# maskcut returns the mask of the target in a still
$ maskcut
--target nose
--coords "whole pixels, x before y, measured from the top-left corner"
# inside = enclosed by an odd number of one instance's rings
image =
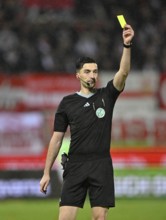
[[[95,75],[97,75],[93,72],[90,73],[90,78],[95,78]]]

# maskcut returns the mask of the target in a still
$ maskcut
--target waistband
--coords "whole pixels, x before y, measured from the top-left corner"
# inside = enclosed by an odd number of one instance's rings
[[[93,154],[74,154],[68,155],[69,161],[72,162],[80,162],[94,160],[107,158],[111,158],[111,157],[110,153],[106,153],[102,154],[104,153],[97,154],[91,153]]]

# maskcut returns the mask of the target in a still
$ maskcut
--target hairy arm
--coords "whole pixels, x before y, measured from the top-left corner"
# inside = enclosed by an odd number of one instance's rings
[[[131,48],[125,48],[124,46],[121,59],[120,64],[119,70],[118,71],[115,75],[113,82],[114,85],[117,90],[121,91],[124,87],[126,79],[130,70],[131,56]],[[130,45],[131,42],[134,36],[134,32],[131,26],[130,25],[126,25],[123,31],[123,40],[125,45]]]
[[[48,150],[46,160],[44,171],[43,177],[42,178],[40,182],[40,191],[44,193],[47,189],[48,184],[49,186],[50,178],[50,172],[54,162],[59,152],[62,142],[64,136],[64,132],[54,132],[50,141]]]

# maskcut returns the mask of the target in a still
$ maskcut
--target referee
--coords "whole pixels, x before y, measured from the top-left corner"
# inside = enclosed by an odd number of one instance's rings
[[[131,51],[131,42],[134,36],[134,32],[131,26],[127,24],[123,30],[123,51],[119,69],[112,80],[110,80],[105,88],[96,88],[96,84],[98,76],[98,65],[94,59],[87,57],[81,57],[76,63],[76,76],[80,82],[80,91],[63,98],[59,106],[55,115],[54,126],[54,132],[50,141],[43,176],[40,182],[40,189],[44,194],[50,181],[50,173],[51,169],[60,149],[64,135],[69,124],[70,127],[71,137],[70,147],[68,155],[63,155],[62,164],[64,168],[63,177],[63,183],[60,202],[59,220],[75,220],[76,218],[78,209],[83,207],[87,193],[88,193],[91,207],[92,209],[92,220],[106,220],[108,209],[115,206],[114,186],[114,182],[112,160],[110,154],[111,132],[113,111],[115,103],[119,95],[124,90],[125,81],[128,75],[130,69]]]

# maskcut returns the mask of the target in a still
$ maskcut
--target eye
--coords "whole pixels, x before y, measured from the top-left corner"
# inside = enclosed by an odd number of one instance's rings
[[[91,71],[87,69],[86,70],[85,68],[84,73],[89,73]]]

